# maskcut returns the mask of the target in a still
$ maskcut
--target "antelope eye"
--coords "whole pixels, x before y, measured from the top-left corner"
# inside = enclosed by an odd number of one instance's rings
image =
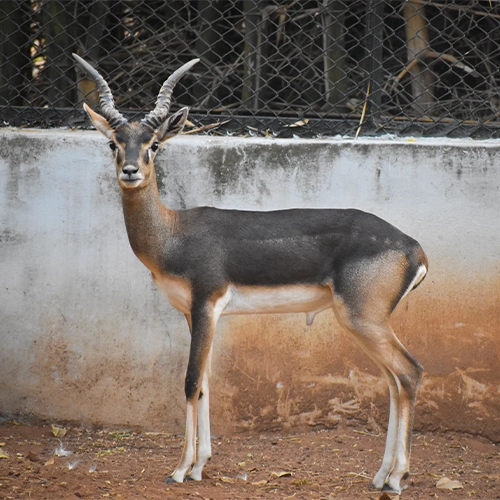
[[[159,147],[159,143],[158,142],[154,142],[151,146],[151,150],[154,152],[156,152],[157,151]]]
[[[109,145],[110,149],[114,152],[115,151],[117,147],[115,143],[111,141],[110,143],[109,141]]]

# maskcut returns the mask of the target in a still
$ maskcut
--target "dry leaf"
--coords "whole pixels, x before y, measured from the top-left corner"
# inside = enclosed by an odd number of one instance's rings
[[[392,495],[387,492],[384,492],[379,498],[379,500],[398,500],[400,499],[400,495],[398,494],[394,494]]]
[[[262,481],[253,482],[250,484],[257,486],[263,486],[267,484],[269,482],[266,480],[260,480]]]
[[[53,465],[55,462],[54,456],[50,456],[52,457],[46,462],[45,463],[44,465],[46,466]]]
[[[291,472],[287,472],[281,471],[283,472],[271,472],[271,477],[272,479],[276,478],[287,477],[293,476]]]
[[[183,132],[183,135],[195,134],[198,133],[211,130],[216,128],[229,122],[231,120],[227,120],[220,122],[221,121],[214,122],[216,123],[209,124],[193,129]],[[254,130],[258,131],[258,128]]]
[[[235,483],[235,479],[223,476],[223,477],[220,478],[220,481],[226,483],[233,484]]]
[[[452,480],[446,477],[442,477],[436,484],[436,487],[442,489],[454,490],[458,489],[462,489],[463,487],[462,483],[456,480]]]
[[[5,459],[9,458],[9,454],[3,450],[1,448],[0,451],[0,459]]]
[[[57,425],[52,424],[51,426],[53,435],[58,438],[61,438],[65,436],[67,432],[67,430],[61,427],[55,426]]]
[[[301,120],[300,120],[290,125],[289,124],[289,128],[300,127],[305,125],[308,124],[309,120],[309,119],[305,118],[307,119]]]

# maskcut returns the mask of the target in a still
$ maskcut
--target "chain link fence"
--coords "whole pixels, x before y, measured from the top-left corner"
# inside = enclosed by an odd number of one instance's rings
[[[0,0],[0,124],[4,126],[56,126],[89,127],[81,108],[83,100],[97,104],[93,84],[78,73],[70,53],[75,52],[90,61],[108,81],[120,110],[130,119],[151,109],[162,82],[183,63],[195,57],[202,59],[176,87],[172,109],[186,105],[191,106],[191,131],[225,134],[289,136],[366,135],[387,134],[489,138],[499,136],[500,0],[287,0],[199,1],[173,0]]]

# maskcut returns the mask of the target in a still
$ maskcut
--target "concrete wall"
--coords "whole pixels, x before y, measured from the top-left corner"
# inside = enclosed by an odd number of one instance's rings
[[[183,377],[190,340],[183,315],[172,309],[152,283],[148,273],[129,248],[122,217],[120,200],[107,141],[95,132],[0,130],[0,413],[31,413],[44,418],[182,431],[184,415]],[[399,305],[392,324],[401,339],[426,368],[415,421],[416,428],[466,430],[500,440],[500,168],[497,161],[497,143],[462,140],[287,140],[187,137],[174,138],[157,157],[160,192],[165,204],[173,208],[207,205],[258,210],[291,207],[355,207],[376,213],[419,240],[429,256],[430,272],[423,284]],[[302,425],[331,425],[354,416],[374,426],[385,423],[388,402],[385,385],[374,365],[337,326],[330,311],[320,314],[312,327],[306,327],[304,315],[234,317],[221,319],[215,344],[212,401],[213,431],[228,433],[244,429],[277,429]]]

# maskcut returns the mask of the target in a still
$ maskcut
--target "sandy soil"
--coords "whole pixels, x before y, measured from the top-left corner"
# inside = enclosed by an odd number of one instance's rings
[[[213,458],[206,468],[206,478],[201,482],[188,482],[181,484],[165,484],[164,479],[173,469],[181,453],[182,437],[164,433],[133,432],[126,430],[93,430],[67,427],[65,436],[56,438],[50,425],[26,425],[11,421],[0,426],[0,487],[0,498],[48,500],[84,498],[197,499],[259,499],[263,498],[328,499],[372,499],[389,498],[370,488],[370,483],[380,464],[385,435],[375,436],[360,428],[352,427],[333,430],[314,430],[293,434],[263,434],[213,437]],[[412,449],[412,470],[401,499],[442,499],[469,498],[493,500],[500,499],[500,446],[483,439],[459,434],[436,435],[432,434],[415,434]],[[458,489],[440,489],[435,485],[443,476],[453,480],[447,485]]]

